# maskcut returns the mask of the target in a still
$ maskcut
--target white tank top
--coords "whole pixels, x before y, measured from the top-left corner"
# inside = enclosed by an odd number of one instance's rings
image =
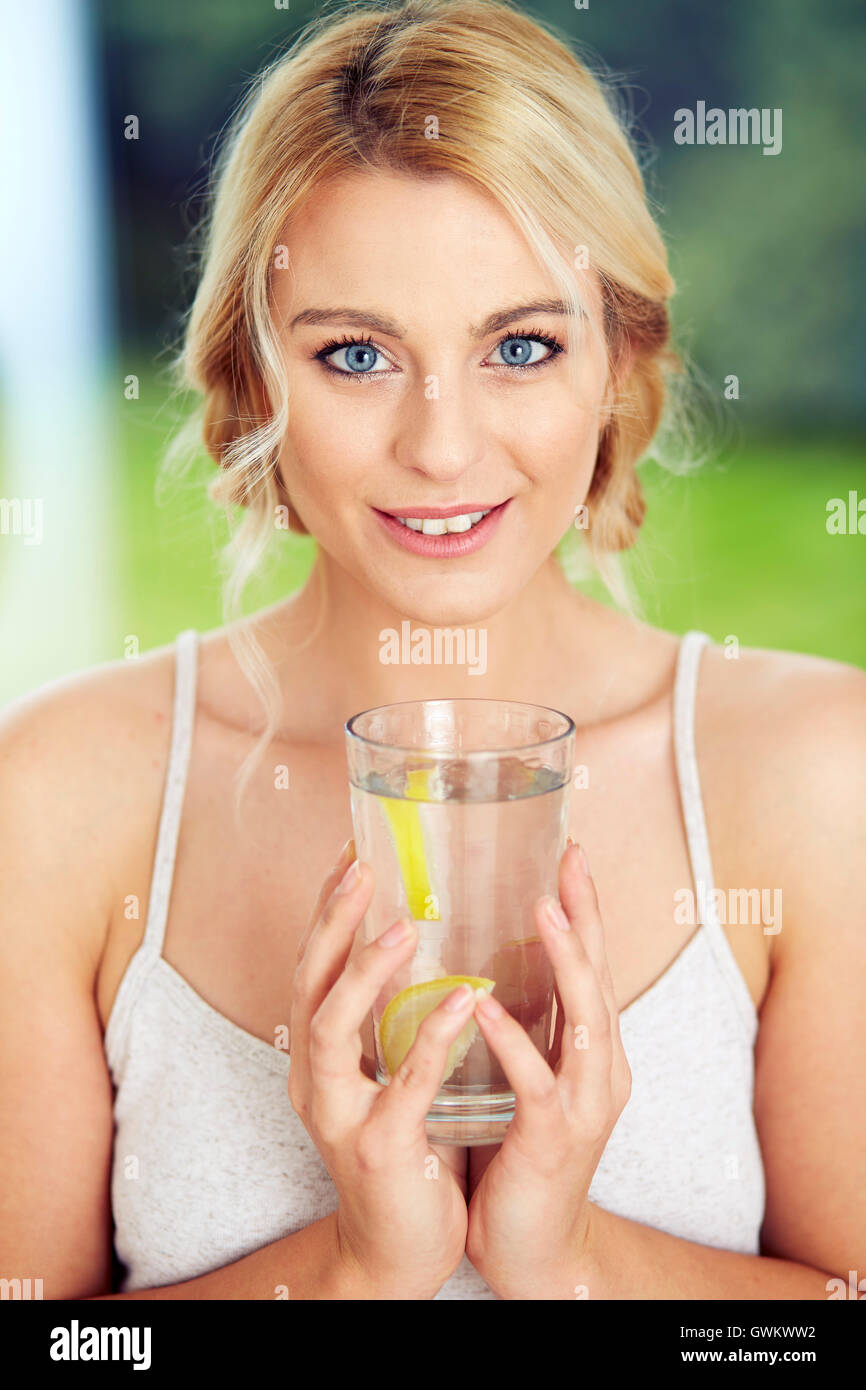
[[[230,1263],[327,1215],[337,1206],[336,1188],[288,1097],[289,1055],[238,1026],[207,1003],[161,955],[194,721],[197,633],[191,629],[178,635],[173,729],[144,938],[120,982],[103,1041],[114,1089],[115,1130],[111,1184],[115,1255],[122,1267],[121,1292],[182,1282]],[[764,1208],[764,1171],[753,1115],[753,1048],[757,1030],[757,1012],[716,913],[711,865],[694,746],[694,709],[698,662],[708,635],[692,630],[679,645],[674,695],[674,752],[700,925],[664,973],[620,1013],[621,1032],[633,1079],[632,1094],[606,1146],[589,1191],[590,1199],[611,1212],[700,1244],[757,1255]],[[466,1256],[435,1297],[442,1299],[495,1299]]]

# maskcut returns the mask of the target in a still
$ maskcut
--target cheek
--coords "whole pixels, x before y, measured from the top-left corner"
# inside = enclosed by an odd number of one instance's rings
[[[586,469],[591,475],[602,427],[608,367],[603,348],[592,340],[578,348],[579,368],[570,370],[568,361],[560,359],[546,378],[541,372],[532,384],[503,396],[494,416],[496,433],[505,452],[520,459],[525,470],[539,481],[556,479]]]
[[[583,389],[578,399],[566,388],[550,395],[546,402],[533,401],[530,412],[515,425],[508,441],[511,453],[519,459],[523,470],[537,482],[556,482],[566,476],[575,481],[585,473],[588,481],[595,463],[601,426],[600,400],[598,394],[589,397]]]
[[[564,370],[551,382],[479,399],[477,407],[489,436],[485,445],[491,456],[515,462],[523,474],[539,483],[567,478],[577,484],[585,473],[587,486],[596,459],[607,366],[591,355],[575,384]],[[381,469],[394,447],[393,421],[387,410],[378,410],[363,399],[321,402],[314,391],[297,395],[290,409],[290,422],[281,456],[281,469],[287,492],[300,503],[306,499],[318,506],[338,511],[340,499],[356,495]],[[350,387],[362,397],[367,387]]]
[[[336,497],[349,495],[370,478],[370,469],[376,459],[381,460],[381,433],[371,415],[338,406],[322,409],[302,405],[297,401],[290,407],[290,421],[281,456],[281,470],[288,493],[330,504]]]

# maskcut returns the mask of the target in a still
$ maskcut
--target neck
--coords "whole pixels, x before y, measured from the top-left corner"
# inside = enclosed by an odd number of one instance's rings
[[[329,556],[320,550],[306,585],[293,599],[268,611],[263,636],[271,653],[285,662],[283,669],[286,686],[293,685],[301,669],[315,684],[317,699],[328,712],[342,714],[387,703],[424,698],[505,698],[551,704],[565,649],[580,647],[584,632],[592,650],[591,630],[598,630],[600,606],[574,590],[551,555],[530,582],[501,609],[477,623],[432,625],[408,618],[359,584]]]

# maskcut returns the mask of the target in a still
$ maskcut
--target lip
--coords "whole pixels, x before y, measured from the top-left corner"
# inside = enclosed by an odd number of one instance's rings
[[[483,503],[468,503],[445,508],[434,508],[424,507],[399,511],[383,511],[382,514],[400,518],[427,519],[444,519],[459,515],[466,515],[477,512],[494,510],[497,504]]]
[[[411,530],[396,519],[396,515],[409,516],[419,519],[444,518],[469,512],[488,510],[485,506],[467,506],[463,504],[459,507],[440,509],[422,508],[416,511],[392,514],[372,508],[380,523],[393,539],[405,549],[417,554],[434,558],[447,558],[460,557],[474,552],[486,544],[498,528],[512,499],[508,500],[489,510],[486,517],[469,531],[435,536],[430,536]]]

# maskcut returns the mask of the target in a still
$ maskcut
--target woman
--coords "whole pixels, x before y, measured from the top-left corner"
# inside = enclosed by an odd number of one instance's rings
[[[866,1223],[857,1163],[863,1151],[864,933],[864,674],[840,663],[769,651],[725,652],[694,632],[681,641],[573,589],[554,551],[576,521],[603,571],[634,541],[644,512],[635,466],[657,430],[673,358],[666,345],[671,278],[631,149],[598,84],[553,32],[501,2],[425,0],[391,8],[347,8],[315,24],[250,92],[217,169],[215,203],[180,366],[204,397],[204,442],[219,467],[214,496],[243,506],[230,601],[285,518],[319,543],[312,575],[301,591],[254,617],[43,689],[5,712],[2,757],[4,1183],[3,1272],[39,1270],[51,1298],[380,1298],[816,1298],[866,1260]],[[391,1086],[379,1089],[361,1067],[360,1029],[378,992],[416,947],[412,925],[348,957],[375,883],[347,837],[351,834],[342,724],[363,707],[430,696],[499,696],[551,705],[574,717],[589,784],[575,791],[557,901],[538,904],[535,925],[554,964],[565,1032],[587,1025],[596,1047],[566,1048],[554,1072],[514,1022],[457,991],[429,1016]],[[472,1013],[517,1094],[516,1116],[499,1148],[431,1147],[423,1125],[450,1043]],[[486,670],[383,665],[380,636],[404,622],[485,632]],[[741,922],[719,908],[755,885],[785,912]]]

